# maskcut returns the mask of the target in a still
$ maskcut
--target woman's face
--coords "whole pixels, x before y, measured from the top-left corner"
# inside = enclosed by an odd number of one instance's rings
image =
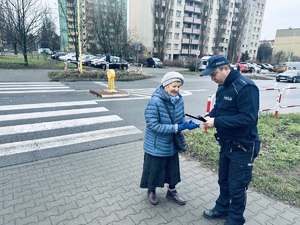
[[[179,92],[181,84],[181,82],[177,81],[174,82],[164,87],[164,90],[171,96],[175,97]]]

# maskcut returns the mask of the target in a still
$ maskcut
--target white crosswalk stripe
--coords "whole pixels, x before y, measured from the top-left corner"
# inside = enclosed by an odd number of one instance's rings
[[[5,135],[9,135],[25,133],[56,129],[67,128],[75,127],[84,126],[101,123],[105,123],[110,122],[123,120],[118,116],[114,115],[113,115],[108,116],[94,117],[79,119],[67,120],[50,122],[46,122],[31,124],[0,127],[0,135],[4,136]]]
[[[62,83],[44,82],[11,82],[7,83],[3,82],[0,82],[0,94],[14,94],[23,93],[21,94],[28,93],[35,93],[56,92],[73,92],[76,90],[71,89],[67,86],[63,85]]]
[[[58,110],[24,113],[13,113],[17,110],[24,109],[29,109],[34,106],[34,104],[10,105],[5,107],[10,109],[10,111],[4,115],[0,115],[0,122],[13,121],[18,123],[22,121],[24,122],[35,120],[38,118],[51,118],[52,120],[59,116],[65,116],[76,115],[80,117],[75,119],[61,119],[48,122],[44,122],[21,124],[0,127],[0,136],[4,138],[9,135],[27,134],[29,133],[48,132],[52,130],[80,127],[80,132],[64,135],[47,137],[38,139],[17,141],[15,142],[1,144],[0,152],[0,156],[5,156],[9,155],[40,150],[77,144],[100,140],[115,137],[142,133],[140,130],[133,126],[119,126],[112,128],[100,129],[98,125],[96,130],[83,132],[81,131],[91,126],[104,123],[116,123],[123,119],[116,115],[101,115],[102,112],[108,112],[108,109],[102,107],[98,107],[97,103],[93,101],[82,101],[80,102],[62,102],[52,103],[36,104],[34,108],[43,110],[43,107],[47,108],[60,107],[63,105],[71,106],[73,105],[86,107],[89,106],[88,108],[78,109]],[[98,113],[99,115],[90,117],[90,113]]]
[[[3,144],[1,146],[0,152],[0,156],[3,156],[20,153],[23,153],[25,149],[31,149],[28,151],[34,151],[48,149],[56,147],[60,147],[70,145],[77,144],[85,142],[98,140],[127,135],[136,134],[142,132],[134,126],[125,126],[123,127],[119,127],[113,128],[94,131],[89,132],[79,133],[54,137],[40,139],[30,140],[19,142]]]
[[[20,153],[26,153],[55,148],[73,148],[72,146],[79,145],[88,146],[92,143],[101,146],[101,143],[96,141],[130,135],[135,139],[137,134],[142,134],[142,131],[132,125],[124,123],[123,119],[117,115],[110,114],[108,109],[100,106],[96,101],[69,101],[64,102],[57,102],[30,104],[8,105],[0,105],[0,157],[7,156],[16,155]],[[59,83],[35,82],[30,82],[26,83],[0,83],[0,92],[24,93],[24,91],[34,91],[34,89],[38,92],[45,88],[52,91],[62,91],[69,88]],[[81,148],[86,150],[86,147]]]
[[[61,110],[41,112],[26,113],[22,113],[6,115],[1,115],[0,117],[0,121],[20,120],[28,119],[32,119],[50,117],[55,117],[60,116],[73,115],[87,113],[91,113],[108,111],[108,110],[102,107],[98,107],[100,108],[93,108],[77,109]]]

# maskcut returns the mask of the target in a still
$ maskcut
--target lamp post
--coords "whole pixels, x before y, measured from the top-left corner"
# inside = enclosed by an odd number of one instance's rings
[[[80,31],[81,33],[80,28],[80,0],[77,0],[77,17],[78,33],[78,40],[79,56],[79,74],[82,74],[82,59],[81,44]]]

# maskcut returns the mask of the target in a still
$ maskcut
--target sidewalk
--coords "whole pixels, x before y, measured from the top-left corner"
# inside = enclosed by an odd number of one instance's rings
[[[142,141],[138,141],[125,144],[39,161],[0,169],[0,224],[11,225],[36,225],[57,225],[96,224],[149,225],[167,224],[178,225],[223,225],[224,220],[208,220],[202,217],[203,209],[214,207],[214,202],[218,194],[217,175],[209,170],[204,168],[198,163],[181,157],[182,182],[178,186],[178,190],[186,199],[188,203],[184,206],[179,206],[165,198],[166,188],[157,190],[159,205],[153,206],[146,202],[146,190],[138,188],[142,169],[143,156]],[[291,207],[251,190],[248,193],[248,202],[245,214],[247,225],[293,225],[300,224],[300,209]]]

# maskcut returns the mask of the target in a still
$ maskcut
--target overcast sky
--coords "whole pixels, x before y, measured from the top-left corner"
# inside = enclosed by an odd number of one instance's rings
[[[289,27],[296,28],[300,28],[300,0],[267,0],[264,17],[263,20],[263,24],[260,39],[263,40],[270,40],[275,39],[276,31],[278,29],[288,29]],[[57,0],[43,0],[44,2],[49,3],[51,8],[57,8]],[[56,20],[58,23],[58,19],[56,15]],[[140,1],[146,1],[142,0]]]
[[[268,40],[275,39],[276,31],[278,29],[288,29],[289,27],[296,28],[300,28],[300,0],[267,0],[265,11],[260,39],[263,40]]]

